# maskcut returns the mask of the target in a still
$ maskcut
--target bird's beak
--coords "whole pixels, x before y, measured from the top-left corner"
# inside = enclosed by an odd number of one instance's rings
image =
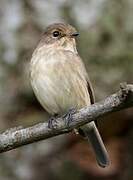
[[[75,32],[71,34],[71,37],[75,37],[79,35],[79,33],[77,32]]]

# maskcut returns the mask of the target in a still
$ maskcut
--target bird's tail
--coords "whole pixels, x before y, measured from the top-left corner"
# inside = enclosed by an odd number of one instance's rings
[[[98,130],[96,126],[94,121],[91,122],[83,126],[81,130],[82,130],[85,136],[90,142],[95,153],[98,164],[102,167],[105,167],[109,165],[109,157],[106,149],[103,142]]]

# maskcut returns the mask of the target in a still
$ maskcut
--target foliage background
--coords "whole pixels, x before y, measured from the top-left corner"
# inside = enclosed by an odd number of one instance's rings
[[[132,84],[133,78],[133,23],[132,19],[133,15],[133,0],[84,0],[80,1],[68,0],[10,0],[0,0],[0,130],[2,133],[5,129],[20,125],[25,126],[29,126],[37,123],[43,121],[49,117],[41,107],[34,96],[29,81],[28,73],[29,63],[32,53],[44,28],[48,25],[54,22],[68,22],[77,28],[80,33],[78,40],[78,49],[82,58],[83,58],[95,90],[96,99],[100,100],[110,94],[119,88],[119,83],[125,81]],[[84,179],[95,180],[128,180],[133,179],[133,148],[132,144],[133,134],[133,108],[110,115],[104,118],[98,126],[105,142],[110,155],[111,163],[108,168],[102,169],[97,166],[93,153],[89,145],[80,137],[76,136],[72,133],[32,144],[0,155],[0,179],[5,180],[58,180],[73,179],[80,180]]]

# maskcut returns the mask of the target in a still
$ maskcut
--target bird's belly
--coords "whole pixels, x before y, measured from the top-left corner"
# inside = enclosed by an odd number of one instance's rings
[[[36,77],[33,78],[31,82],[35,93],[38,99],[41,104],[45,109],[47,111],[51,114],[62,114],[69,110],[69,109],[73,107],[78,109],[90,104],[90,99],[86,83],[82,80],[80,78],[76,72],[72,72],[74,71],[69,67],[69,69],[66,69],[66,66],[63,65],[59,67],[59,68],[54,65],[55,66],[44,66],[36,73]]]

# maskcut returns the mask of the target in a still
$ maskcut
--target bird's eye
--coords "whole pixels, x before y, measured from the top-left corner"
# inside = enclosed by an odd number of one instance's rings
[[[60,34],[60,32],[58,31],[54,31],[53,33],[53,37],[58,37]]]

